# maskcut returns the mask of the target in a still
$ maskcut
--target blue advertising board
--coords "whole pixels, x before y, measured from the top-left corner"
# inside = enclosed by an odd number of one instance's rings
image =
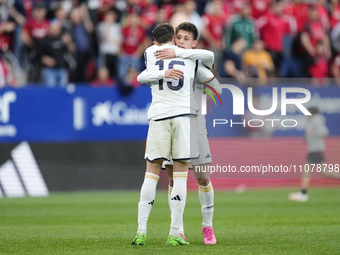
[[[0,142],[19,142],[25,140],[31,142],[55,142],[141,140],[146,139],[148,127],[147,113],[151,100],[151,92],[148,86],[138,88],[127,96],[121,95],[118,88],[93,88],[86,86],[58,88],[28,87],[17,89],[0,89]],[[240,136],[247,135],[247,130],[241,125],[219,125],[213,127],[213,119],[224,119],[235,122],[243,122],[243,116],[233,115],[232,94],[225,88],[221,97],[224,106],[208,104],[207,127],[210,136]],[[321,112],[325,117],[331,135],[340,135],[340,87],[319,88],[305,87],[311,92],[312,98],[306,105],[318,105]],[[281,116],[279,107],[269,118],[281,119],[297,119],[299,124],[293,128],[285,128],[279,125],[272,132],[272,136],[302,136],[306,122],[305,117],[298,108],[288,107],[286,116]],[[269,109],[271,105],[272,87],[259,87],[255,92],[259,96],[260,106],[264,109]],[[246,100],[247,96],[246,89],[242,88]],[[299,97],[299,95],[292,93],[290,97]]]
[[[233,97],[231,93],[228,89],[224,89],[221,96],[222,106],[218,104],[216,106],[210,101],[208,108],[208,112],[206,117],[209,136],[245,136],[254,129],[245,127],[250,119],[254,121],[250,123],[255,126],[261,126],[260,119],[266,124],[261,128],[266,128],[268,136],[303,136],[307,123],[307,118],[298,107],[293,104],[287,105],[286,115],[282,115],[281,108],[281,89],[284,87],[289,89],[293,87],[282,84],[284,86],[266,87],[259,87],[253,88],[252,95],[258,97],[258,104],[255,108],[259,110],[266,110],[271,108],[273,101],[273,88],[277,88],[277,97],[278,101],[276,110],[269,116],[261,116],[250,114],[247,106],[248,92],[246,87],[240,87],[244,95],[245,115],[233,115]],[[310,93],[312,98],[307,102],[302,105],[306,108],[312,107],[317,107],[326,120],[326,124],[330,132],[330,135],[340,135],[340,87],[334,86],[320,88],[298,85],[294,87],[307,89]],[[302,98],[306,96],[301,93],[287,93],[287,98],[291,99]],[[295,128],[286,126],[294,126],[296,124]],[[216,124],[218,119],[220,124]]]
[[[149,105],[151,101],[151,93],[149,87],[142,87],[133,91],[129,96],[122,96],[117,88],[94,88],[83,86],[65,89],[66,88],[53,88],[31,87],[16,89],[4,89],[0,90],[0,142],[16,142],[24,140],[31,142],[56,142],[79,141],[137,140],[146,138],[148,126],[147,113]]]

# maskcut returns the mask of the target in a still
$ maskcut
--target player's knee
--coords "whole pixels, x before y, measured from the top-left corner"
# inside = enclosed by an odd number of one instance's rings
[[[209,185],[210,181],[210,179],[208,178],[197,178],[197,183],[201,186],[205,186]]]

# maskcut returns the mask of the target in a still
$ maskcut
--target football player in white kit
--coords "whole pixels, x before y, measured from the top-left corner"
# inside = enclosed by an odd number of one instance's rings
[[[200,155],[198,159],[192,159],[192,163],[199,188],[199,197],[203,219],[202,230],[205,244],[216,244],[216,239],[212,227],[212,223],[214,207],[214,191],[210,180],[209,171],[205,171],[210,165],[212,161],[207,135],[206,122],[205,116],[200,113],[199,110],[197,120],[197,130]],[[191,49],[197,45],[198,30],[194,24],[187,22],[183,22],[176,28],[175,39],[176,46],[186,49]],[[195,87],[204,88],[202,83],[207,84],[215,88],[219,83],[210,70],[200,62],[199,63],[198,70],[196,74]],[[166,74],[160,71],[150,71],[148,70],[141,73],[138,77],[139,82],[144,83],[149,83],[164,78]],[[163,164],[166,168],[169,179],[168,198],[170,209],[171,211],[171,200],[173,188],[173,172],[172,161],[164,161]],[[193,93],[199,107],[201,105],[202,95],[204,91],[200,89],[196,89]],[[169,49],[167,49],[161,54],[163,58],[169,58],[173,57],[175,53]],[[180,225],[180,234],[185,241],[182,217]],[[174,71],[173,75],[175,79],[182,76],[179,70],[173,69]],[[221,88],[216,88],[219,94],[223,93]]]
[[[158,79],[151,83],[152,99],[148,114],[148,118],[150,121],[146,147],[145,158],[147,163],[145,178],[141,190],[140,197],[140,201],[138,205],[138,225],[137,234],[132,243],[133,244],[142,245],[146,244],[147,223],[150,212],[154,202],[157,183],[158,182],[163,160],[169,160],[171,154],[173,161],[173,186],[171,200],[171,224],[167,244],[172,245],[177,245],[188,244],[179,233],[179,229],[186,201],[188,168],[190,164],[190,160],[199,156],[197,135],[196,130],[196,117],[198,109],[193,94],[193,88],[192,84],[197,68],[198,61],[194,59],[197,59],[199,55],[204,64],[208,66],[213,66],[214,56],[212,52],[204,50],[185,50],[174,46],[174,32],[173,28],[170,24],[164,23],[156,26],[153,31],[154,45],[145,50],[145,56],[147,71],[165,71],[174,67],[179,70],[185,73],[184,77],[177,80],[166,78],[162,79]],[[164,60],[155,58],[163,52],[159,50],[167,48],[174,49],[176,56],[181,58],[176,58]]]

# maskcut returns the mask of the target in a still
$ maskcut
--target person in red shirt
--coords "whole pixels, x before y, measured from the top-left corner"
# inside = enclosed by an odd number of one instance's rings
[[[142,24],[145,29],[147,29],[151,27],[153,23],[155,23],[157,15],[158,8],[156,4],[155,4],[153,0],[142,0],[140,4],[141,6],[141,18]]]
[[[303,30],[308,20],[308,8],[307,4],[304,3],[303,0],[293,0],[293,4],[291,7],[291,11],[293,16],[295,17],[297,25],[297,31],[300,32]]]
[[[316,0],[315,7],[316,11],[317,10],[321,23],[323,26],[325,30],[325,31],[329,31],[330,25],[329,15],[326,6],[326,0]]]
[[[28,80],[31,82],[39,82],[40,80],[41,65],[40,61],[41,55],[41,40],[47,35],[49,28],[49,22],[46,18],[47,10],[45,6],[44,2],[39,2],[34,5],[33,12],[33,17],[27,20],[23,28],[21,36],[23,43],[26,48],[27,54],[29,61],[29,65]]]
[[[324,78],[328,78],[328,60],[326,55],[325,52],[324,46],[322,42],[318,42],[316,46],[316,55],[315,53],[313,64],[310,65],[308,69],[309,75],[313,78],[315,78],[314,85],[319,86],[325,85],[324,84]]]
[[[248,2],[247,0],[231,0],[229,5],[230,13],[235,14],[239,14],[243,8]]]
[[[38,4],[34,6],[33,14],[33,18],[27,20],[27,21],[24,26],[22,33],[22,39],[26,47],[33,48],[37,46],[36,43],[37,43],[47,35],[49,27],[49,21],[45,18],[46,16],[47,10],[43,3],[38,3]]]
[[[309,73],[309,69],[310,64],[314,58],[318,55],[317,48],[317,44],[320,44],[320,46],[323,50],[323,53],[328,60],[331,56],[330,44],[328,36],[321,23],[319,19],[318,13],[315,8],[311,7],[309,11],[309,20],[305,28],[301,34],[301,42],[302,46],[305,51],[304,58],[303,56],[304,64],[303,69]]]
[[[228,15],[223,9],[222,3],[219,1],[213,1],[210,8],[210,12],[203,15],[202,19],[204,26],[202,34],[204,41],[204,47],[212,50],[215,54],[215,63],[219,63],[222,61],[224,48],[225,48],[223,37],[224,29],[227,25]]]
[[[329,39],[326,32],[319,19],[319,16],[317,11],[315,8],[311,7],[309,11],[309,20],[307,24],[301,34],[301,41],[302,45],[307,52],[310,56],[314,56],[316,53],[316,46],[318,42],[322,43],[325,50],[325,54],[329,59],[331,55]]]
[[[255,20],[266,14],[269,10],[269,8],[272,2],[272,0],[250,0],[250,2],[252,9],[252,16]]]
[[[135,13],[132,13],[127,16],[127,20],[126,26],[122,29],[123,41],[121,48],[121,54],[119,66],[119,79],[123,79],[128,72],[129,68],[133,68],[140,71],[140,60],[144,51],[146,48],[146,32],[144,28],[140,24],[140,19],[139,15]]]
[[[340,20],[340,7],[339,0],[331,0],[330,15],[330,22],[331,30]]]
[[[280,71],[280,64],[281,66],[283,47],[284,39],[284,35],[290,32],[290,28],[288,23],[284,19],[282,14],[283,10],[283,5],[281,2],[277,2],[272,5],[271,10],[267,12],[267,14],[259,18],[256,22],[262,38],[264,42],[266,50],[270,53],[273,59],[275,66],[276,70]]]
[[[202,17],[203,18],[204,28],[202,35],[203,35],[205,42],[205,47],[207,48],[211,48],[217,50],[219,50],[223,48],[223,34],[224,28],[226,24],[226,18],[222,11],[222,6],[221,2],[215,1],[213,2],[212,3],[212,9],[211,13],[204,14]]]

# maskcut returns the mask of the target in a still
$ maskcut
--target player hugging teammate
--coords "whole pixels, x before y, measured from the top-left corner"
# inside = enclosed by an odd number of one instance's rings
[[[210,70],[213,66],[214,56],[212,52],[204,50],[193,50],[197,43],[198,32],[196,26],[188,22],[184,22],[177,27],[175,38],[173,27],[168,23],[159,24],[153,31],[154,45],[145,50],[146,70],[138,76],[138,82],[143,83],[150,83],[152,92],[152,102],[148,113],[148,117],[150,121],[145,156],[147,163],[145,178],[141,189],[140,200],[138,207],[138,230],[132,244],[142,245],[146,244],[147,222],[155,198],[156,188],[159,179],[162,163],[164,163],[169,179],[168,200],[171,213],[171,223],[169,235],[166,244],[171,245],[181,245],[188,244],[184,236],[183,221],[183,214],[186,202],[188,170],[191,162],[195,170],[195,174],[199,188],[199,197],[203,219],[203,228],[204,244],[215,244],[216,240],[212,227],[212,222],[214,206],[214,193],[209,174],[198,170],[201,168],[211,164],[211,158],[204,115],[200,114],[196,103],[200,103],[203,90],[199,89],[194,90],[193,81],[195,86],[203,88],[205,82],[214,87],[219,84]]]

